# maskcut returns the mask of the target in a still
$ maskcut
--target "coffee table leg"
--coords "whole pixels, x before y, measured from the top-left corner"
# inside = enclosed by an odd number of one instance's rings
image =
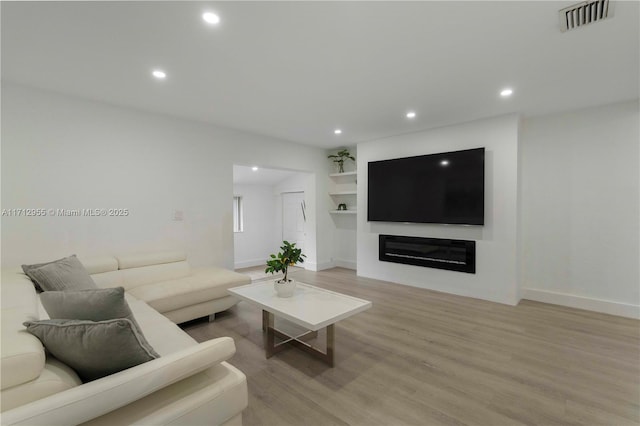
[[[274,321],[274,315],[268,312],[263,310],[263,321],[264,341],[264,345],[266,358],[270,358],[275,352],[275,344]]]
[[[329,364],[332,368],[334,365],[334,349],[335,333],[334,324],[332,324],[326,327],[326,354],[324,358],[325,362]]]
[[[271,358],[274,354],[279,352],[284,349],[289,345],[293,346],[308,353],[313,356],[320,359],[330,366],[334,367],[335,324],[332,324],[326,327],[326,352],[322,352],[312,347],[308,344],[293,337],[289,336],[274,328],[274,316],[273,314],[263,310],[263,317],[264,345],[266,358]],[[276,336],[287,341],[276,346],[275,341]],[[312,335],[318,335],[315,331]]]

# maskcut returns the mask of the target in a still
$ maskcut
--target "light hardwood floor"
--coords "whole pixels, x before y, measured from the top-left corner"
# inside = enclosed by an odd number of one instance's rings
[[[262,347],[261,311],[243,302],[217,318],[215,322],[197,321],[185,324],[184,329],[198,341],[224,336],[233,337],[238,350],[230,362],[247,374],[250,404],[243,414],[244,425],[575,425],[640,425],[640,321],[524,300],[514,307],[357,277],[353,271],[337,268],[321,272],[297,271],[294,278],[308,283],[373,301],[373,308],[336,324],[336,365],[333,369],[293,347],[267,360]]]

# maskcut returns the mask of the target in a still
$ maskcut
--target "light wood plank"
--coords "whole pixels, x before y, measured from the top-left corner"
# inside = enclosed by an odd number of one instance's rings
[[[294,277],[303,282],[372,301],[373,308],[335,324],[335,367],[331,368],[295,348],[287,349],[267,360],[264,356],[261,310],[242,302],[228,312],[217,315],[215,324],[197,320],[182,326],[198,341],[229,335],[236,341],[237,352],[230,361],[248,376],[249,406],[243,414],[244,425],[594,425],[640,424],[640,321],[525,300],[515,307],[358,277],[350,270],[337,268],[319,272],[296,270]],[[320,343],[326,336],[321,332],[316,339]]]

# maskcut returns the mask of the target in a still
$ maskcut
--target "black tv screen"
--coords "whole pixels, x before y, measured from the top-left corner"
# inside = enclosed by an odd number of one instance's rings
[[[368,163],[368,221],[484,225],[484,148],[466,150],[403,158]]]

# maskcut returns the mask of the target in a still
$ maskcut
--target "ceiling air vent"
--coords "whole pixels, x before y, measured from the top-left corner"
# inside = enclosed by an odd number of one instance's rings
[[[579,3],[563,9],[559,11],[561,32],[564,32],[570,30],[595,22],[605,19],[612,16],[612,9],[609,0],[596,0],[594,1],[587,1]]]

